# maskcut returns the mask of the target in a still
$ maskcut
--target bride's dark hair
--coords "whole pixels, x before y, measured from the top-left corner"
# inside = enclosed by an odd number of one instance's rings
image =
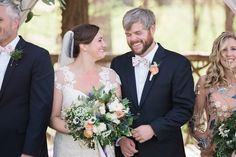
[[[100,28],[98,26],[91,24],[80,24],[82,25],[78,25],[73,28],[72,29],[73,33],[74,31],[74,45],[73,54],[73,58],[75,58],[79,55],[80,51],[79,43],[80,44],[87,44],[91,43],[94,38],[97,34]]]

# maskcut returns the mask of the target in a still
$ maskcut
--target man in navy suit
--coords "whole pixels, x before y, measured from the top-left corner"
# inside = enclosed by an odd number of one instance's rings
[[[23,38],[17,35],[20,22],[20,11],[16,5],[9,0],[1,0],[0,3],[0,76],[0,156],[5,157],[48,157],[46,138],[46,131],[50,116],[52,103],[53,91],[54,73],[50,58],[48,51],[44,49],[25,41]]]
[[[185,155],[183,141],[181,131],[181,126],[187,122],[191,116],[193,111],[194,97],[194,87],[190,62],[186,58],[181,55],[163,48],[160,44],[154,41],[154,34],[156,27],[155,17],[152,11],[144,8],[136,8],[127,12],[123,19],[123,25],[125,32],[127,42],[132,51],[124,54],[113,59],[111,66],[118,74],[120,76],[122,87],[122,96],[127,97],[130,101],[131,112],[135,117],[133,125],[132,138],[124,137],[118,140],[119,147],[116,147],[116,156],[119,157],[123,156],[128,157],[132,156],[139,157],[184,157]]]

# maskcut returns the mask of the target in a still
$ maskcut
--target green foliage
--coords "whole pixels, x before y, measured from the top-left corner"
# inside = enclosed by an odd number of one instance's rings
[[[236,149],[236,112],[232,112],[234,113],[226,120],[218,124],[215,130],[213,139],[213,143],[216,144],[216,151],[214,155],[214,157],[229,157]]]
[[[25,23],[29,22],[32,18],[34,15],[32,11],[30,11],[27,15],[27,17],[25,21]]]
[[[55,0],[42,0],[42,2],[48,5],[55,5]],[[65,3],[66,5],[65,0],[58,0],[60,4],[60,7],[64,9],[65,9]]]
[[[114,89],[107,90],[104,86],[96,90],[94,87],[92,93],[89,94],[88,97],[79,97],[77,102],[73,103],[70,107],[64,110],[65,119],[67,127],[70,131],[70,135],[76,140],[81,140],[90,148],[95,149],[95,143],[99,142],[102,146],[109,145],[113,145],[115,141],[119,138],[123,136],[131,136],[131,130],[130,126],[132,125],[133,119],[130,113],[128,105],[129,101],[126,99],[121,99],[116,96]]]
[[[27,17],[25,21],[25,23],[27,23],[36,15],[32,12],[32,8],[28,9],[30,10],[27,15]],[[50,6],[53,5],[55,5],[55,0],[42,0],[42,2]],[[58,0],[59,4],[60,4],[60,8],[65,9],[65,3],[66,5],[65,0]],[[37,2],[39,0],[35,1]],[[21,5],[21,4],[22,3],[18,4]]]
[[[22,59],[23,55],[23,54],[22,50],[15,49],[12,53],[11,51],[11,58],[16,61]]]

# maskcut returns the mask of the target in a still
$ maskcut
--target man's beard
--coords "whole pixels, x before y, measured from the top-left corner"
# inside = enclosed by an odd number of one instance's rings
[[[3,32],[4,34],[0,36],[0,45],[4,44],[4,42],[8,41],[6,40],[10,38],[11,34],[11,32],[9,31],[5,32]],[[1,33],[3,31],[1,30],[0,30]]]
[[[149,36],[149,38],[146,38],[148,39],[144,41],[144,40],[139,41],[142,43],[143,47],[141,50],[142,51],[137,52],[133,49],[131,45],[133,44],[132,42],[129,46],[134,53],[138,55],[143,55],[152,44],[154,40],[153,39],[153,38]]]

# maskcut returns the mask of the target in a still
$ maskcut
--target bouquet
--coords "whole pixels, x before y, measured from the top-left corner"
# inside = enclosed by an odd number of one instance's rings
[[[214,133],[213,139],[213,143],[216,144],[216,148],[214,156],[217,157],[231,157],[232,153],[236,150],[236,112],[232,112],[234,113],[226,120],[218,124]]]
[[[78,97],[78,100],[75,102],[68,108],[64,110],[66,124],[74,140],[80,140],[84,141],[86,145],[90,148],[95,149],[96,142],[99,142],[101,146],[110,145],[114,144],[117,139],[123,136],[131,136],[131,130],[130,125],[131,127],[133,121],[128,104],[129,103],[128,99],[121,99],[115,95],[115,88],[107,91],[103,85],[101,88],[97,89],[93,88],[93,91],[86,97]]]

